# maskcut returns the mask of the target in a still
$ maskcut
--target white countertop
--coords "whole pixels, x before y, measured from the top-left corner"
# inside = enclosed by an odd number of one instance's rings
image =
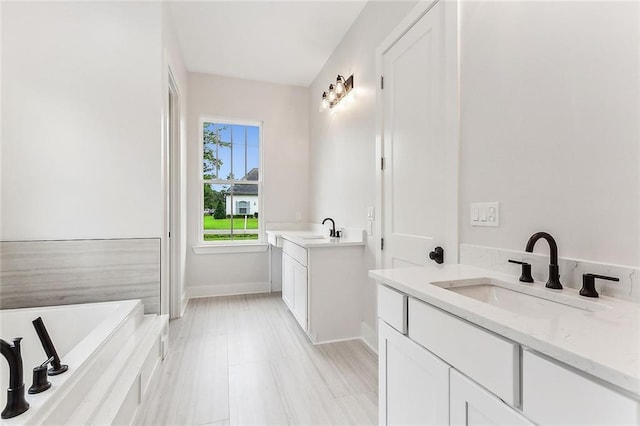
[[[370,277],[411,296],[438,307],[468,321],[542,353],[640,396],[640,304],[604,296],[596,299],[580,297],[576,289],[550,290],[544,288],[544,283],[527,284],[518,282],[517,277],[464,265],[433,266],[369,271]],[[513,312],[490,305],[431,284],[475,278],[491,278],[522,286],[541,288],[555,298],[573,297],[603,305],[607,308],[595,312],[581,311],[566,313],[560,316],[536,316]]]
[[[267,235],[276,239],[284,239],[306,248],[327,247],[354,246],[364,246],[363,233],[361,230],[345,230],[345,236],[340,238],[330,238],[325,229],[315,230],[270,230],[266,231]],[[272,238],[268,238],[271,243]],[[278,244],[273,244],[278,246]]]

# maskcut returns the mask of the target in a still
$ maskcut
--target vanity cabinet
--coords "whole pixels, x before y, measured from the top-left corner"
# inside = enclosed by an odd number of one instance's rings
[[[314,344],[360,337],[361,329],[360,307],[361,299],[360,285],[366,280],[366,272],[363,259],[363,245],[346,245],[336,244],[305,247],[283,238],[282,245],[282,298],[293,315]]]
[[[379,387],[379,403],[380,425],[415,424],[502,425],[619,424],[640,424],[640,402],[638,398],[597,379],[429,304],[383,285],[378,285]],[[448,407],[446,414],[441,407]]]
[[[379,405],[380,425],[420,424],[451,424],[462,425],[497,424],[530,425],[525,418],[502,400],[515,404],[519,401],[518,377],[516,373],[519,368],[519,347],[514,343],[465,322],[439,309],[384,286],[378,285],[379,385]],[[479,381],[492,392],[489,392],[464,375]]]

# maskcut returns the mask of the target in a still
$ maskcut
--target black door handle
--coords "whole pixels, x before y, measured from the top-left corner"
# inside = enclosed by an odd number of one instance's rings
[[[434,261],[438,264],[442,264],[444,261],[444,249],[439,246],[429,253],[429,258]]]

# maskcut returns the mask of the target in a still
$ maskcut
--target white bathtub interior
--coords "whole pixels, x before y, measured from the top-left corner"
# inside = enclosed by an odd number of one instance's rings
[[[44,323],[60,357],[64,360],[71,350],[79,344],[93,330],[109,316],[114,314],[123,305],[119,302],[79,305],[36,308],[28,308],[0,311],[0,337],[11,344],[13,337],[24,337],[21,343],[25,382],[31,379],[32,368],[46,360],[46,356],[32,323],[40,315]],[[8,372],[8,366],[4,362],[0,371],[3,383]]]
[[[51,396],[68,381],[84,364],[98,353],[112,334],[126,323],[126,328],[135,328],[143,318],[143,308],[140,300],[122,301],[37,308],[28,308],[0,311],[0,333],[3,339],[9,342],[15,337],[22,337],[22,352],[25,388],[31,385],[33,368],[47,359],[31,321],[41,316],[55,346],[63,364],[69,364],[69,371],[58,376],[50,377],[52,388],[38,395],[26,395],[31,406],[30,410],[20,416],[8,420],[7,424],[21,424],[23,420],[29,421],[38,415],[34,411],[40,409],[51,400],[56,398]],[[2,408],[6,402],[6,386],[9,370],[6,362],[2,362],[0,381],[5,388],[0,391]]]

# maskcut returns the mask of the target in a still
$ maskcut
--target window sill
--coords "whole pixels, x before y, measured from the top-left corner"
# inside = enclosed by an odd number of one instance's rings
[[[249,253],[266,252],[268,248],[268,244],[260,243],[255,243],[253,244],[245,244],[223,245],[202,245],[192,246],[193,252],[197,255],[220,254]]]

